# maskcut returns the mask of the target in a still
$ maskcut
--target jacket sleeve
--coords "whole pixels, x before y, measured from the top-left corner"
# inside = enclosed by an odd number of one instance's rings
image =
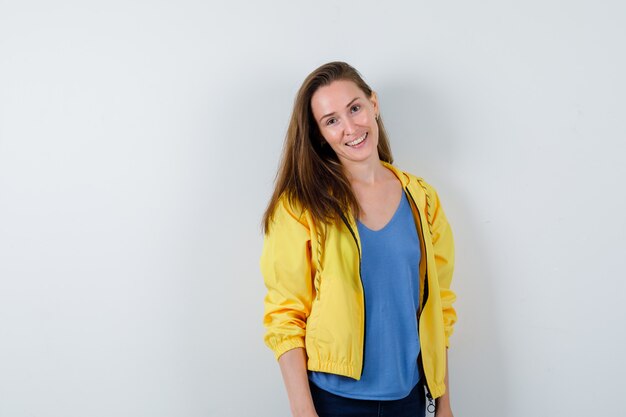
[[[437,192],[431,186],[427,185],[429,195],[431,200],[428,208],[431,225],[433,246],[438,278],[439,288],[443,315],[445,339],[446,347],[449,347],[449,339],[452,334],[454,329],[454,325],[457,320],[456,312],[452,305],[456,299],[455,293],[450,289],[454,267],[454,242],[451,228],[448,222],[440,202]]]
[[[267,346],[273,350],[276,359],[289,350],[300,347],[305,347],[306,320],[310,313],[314,295],[312,274],[310,240],[310,231],[305,221],[297,216],[285,205],[289,204],[283,199],[278,204],[268,231],[265,236],[260,265],[267,291],[264,302],[264,316],[263,321],[266,331],[264,339]]]

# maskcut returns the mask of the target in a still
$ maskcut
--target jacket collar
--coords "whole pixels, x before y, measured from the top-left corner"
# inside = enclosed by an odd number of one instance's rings
[[[388,163],[384,161],[381,161],[381,164],[393,172],[400,181],[402,185],[403,188],[405,188],[409,185],[410,179],[408,175],[407,174],[391,164]]]

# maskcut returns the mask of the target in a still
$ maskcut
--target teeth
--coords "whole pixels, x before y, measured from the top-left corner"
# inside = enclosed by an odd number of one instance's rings
[[[360,137],[356,139],[353,141],[347,143],[348,146],[355,146],[359,144],[364,141],[367,135],[367,132]]]

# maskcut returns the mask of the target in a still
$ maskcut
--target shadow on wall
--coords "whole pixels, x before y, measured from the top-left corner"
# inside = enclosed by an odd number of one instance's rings
[[[394,82],[382,83],[377,91],[381,108],[381,112],[390,140],[395,160],[401,168],[407,166],[418,169],[414,173],[428,180],[431,174],[442,170],[441,166],[434,165],[436,160],[447,164],[456,159],[457,148],[454,143],[457,138],[462,137],[462,132],[455,132],[453,124],[447,119],[452,112],[449,105],[443,101],[435,90],[423,85],[412,84],[403,80],[402,85]]]
[[[480,212],[480,205],[473,205],[471,190],[466,185],[471,183],[462,167],[476,166],[467,160],[473,154],[462,150],[471,148],[471,144],[463,143],[464,134],[454,125],[452,106],[441,99],[441,95],[426,86],[390,83],[382,85],[378,92],[381,103],[381,111],[389,134],[396,163],[400,167],[419,176],[423,176],[437,188],[454,231],[456,248],[456,264],[453,288],[457,294],[456,308],[458,315],[458,322],[451,340],[450,361],[451,397],[455,413],[470,416],[500,417],[507,414],[508,394],[507,372],[499,329],[498,316],[493,299],[495,278],[490,262],[489,243],[485,234],[484,222],[485,214]]]
[[[470,208],[470,198],[468,190],[452,187],[451,192],[455,194],[455,199],[448,199],[454,206],[454,221],[457,250],[457,263],[454,286],[458,299],[456,305],[459,319],[456,330],[451,340],[452,384],[453,397],[459,406],[459,412],[465,415],[477,415],[499,417],[508,414],[508,372],[503,349],[501,327],[494,297],[494,287],[497,279],[490,264],[492,254],[488,250],[489,245],[485,237],[481,213]]]

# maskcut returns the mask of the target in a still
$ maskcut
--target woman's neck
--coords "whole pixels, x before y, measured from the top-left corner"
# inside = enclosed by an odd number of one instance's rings
[[[381,163],[379,159],[373,160],[369,161],[365,161],[356,163],[344,164],[344,170],[350,183],[357,183],[367,185],[372,185],[384,179],[385,178],[386,168]]]

